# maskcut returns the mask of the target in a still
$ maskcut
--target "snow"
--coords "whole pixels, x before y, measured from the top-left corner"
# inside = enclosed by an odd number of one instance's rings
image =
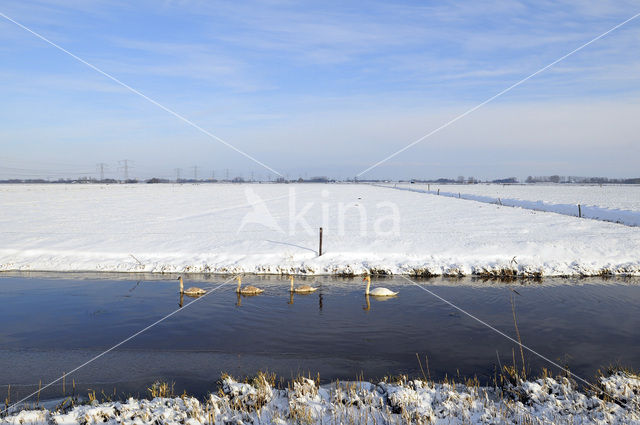
[[[375,384],[364,382],[337,382],[320,387],[310,379],[298,378],[285,389],[274,388],[262,374],[249,383],[240,383],[228,376],[224,377],[217,395],[212,394],[203,402],[189,396],[135,400],[131,398],[124,402],[93,403],[74,407],[66,411],[46,410],[24,410],[0,419],[0,425],[48,424],[65,425],[105,423],[130,425],[163,424],[169,425],[180,424],[194,425],[222,423],[231,424],[253,423],[296,424],[349,423],[360,424],[395,423],[474,424],[546,424],[640,424],[640,381],[637,376],[621,372],[605,377],[600,377],[598,383],[608,394],[580,391],[565,378],[544,378],[499,388],[487,387],[449,382],[437,383],[401,378],[393,382],[385,381]]]
[[[165,272],[343,274],[377,273],[435,275],[597,275],[603,273],[640,275],[640,232],[637,228],[561,215],[360,184],[305,184],[61,185],[0,185],[0,270],[63,271]],[[318,229],[323,226],[323,256],[317,257]]]
[[[597,206],[602,208],[640,211],[640,185],[627,184],[623,185],[535,184],[493,184],[489,183],[473,184],[417,184],[401,184],[397,186],[414,187],[425,190],[429,188],[433,190],[441,189],[441,191],[474,195],[482,195],[497,198],[537,201],[542,201],[552,204],[565,204],[589,206]]]
[[[578,204],[582,217],[624,224],[632,226],[640,226],[640,185],[606,185],[602,186],[590,185],[540,185],[534,184],[520,185],[485,184],[463,185],[411,184],[396,184],[392,185],[385,186],[400,189],[433,194],[507,206],[524,208],[539,211],[553,212],[577,217],[579,213]]]

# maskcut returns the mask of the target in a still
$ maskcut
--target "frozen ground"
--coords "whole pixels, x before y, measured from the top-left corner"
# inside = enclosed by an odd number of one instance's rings
[[[599,385],[607,394],[598,396],[578,391],[565,379],[546,378],[514,385],[507,384],[502,393],[491,387],[450,383],[434,384],[418,380],[380,383],[376,385],[365,382],[347,382],[318,387],[315,382],[304,378],[296,380],[288,389],[276,389],[261,375],[249,383],[239,383],[230,378],[224,378],[219,392],[203,402],[187,396],[176,398],[155,398],[151,400],[130,399],[125,402],[94,403],[59,412],[46,410],[26,410],[0,419],[0,425],[48,424],[67,425],[79,424],[86,425],[102,423],[131,425],[182,424],[192,425],[209,424],[397,424],[403,423],[432,424],[639,424],[640,381],[636,376],[619,373],[605,378],[600,378]]]
[[[263,273],[296,273],[319,274],[380,272],[398,274],[447,274],[594,275],[603,273],[640,275],[640,229],[621,225],[554,214],[364,185],[330,184],[246,184],[154,185],[0,185],[0,270]],[[319,226],[324,228],[324,256],[317,257]]]

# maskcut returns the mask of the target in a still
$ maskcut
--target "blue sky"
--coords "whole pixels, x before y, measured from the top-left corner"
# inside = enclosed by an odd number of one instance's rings
[[[191,1],[2,1],[0,11],[290,177],[321,175],[350,177],[640,11],[640,4],[626,1],[442,2],[301,2],[279,1],[219,2]],[[637,176],[637,159],[640,155],[640,17],[455,124],[363,176],[379,178],[454,177],[461,175],[488,178],[551,174],[624,177]],[[265,177],[268,171],[0,17],[0,177],[52,177],[96,174],[96,162],[108,162],[107,176],[118,176],[117,160],[134,160],[132,175],[172,177],[176,167],[189,176],[191,166],[199,166],[201,176],[224,174]]]

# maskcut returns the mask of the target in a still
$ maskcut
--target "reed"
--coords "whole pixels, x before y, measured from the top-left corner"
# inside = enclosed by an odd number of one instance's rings
[[[147,390],[153,399],[158,397],[163,398],[174,397],[174,383],[169,384],[169,383],[161,381],[155,381]],[[115,393],[115,387],[114,389],[114,395]]]
[[[526,380],[526,368],[524,355],[521,337],[518,326],[516,316],[515,306],[515,302],[513,294],[511,294],[511,304],[514,323],[517,338],[519,343],[518,347],[519,347],[520,354],[522,365],[522,380]],[[514,368],[515,366],[515,360],[514,362]]]

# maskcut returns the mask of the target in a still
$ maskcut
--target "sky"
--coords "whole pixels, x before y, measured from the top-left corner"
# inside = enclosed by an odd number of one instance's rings
[[[123,178],[122,159],[131,160],[130,178],[175,178],[179,168],[182,177],[232,177],[271,179],[278,175],[210,136],[215,136],[287,178],[320,176],[351,178],[428,133],[640,12],[640,3],[632,1],[464,1],[447,3],[426,1],[366,2],[221,1],[3,0],[0,12],[209,132],[209,136],[0,16],[0,178],[99,177],[97,163],[106,163],[105,177]],[[562,175],[622,177],[639,176],[640,135],[640,16],[442,130],[364,174],[360,178],[392,179],[470,176],[481,179],[557,174]]]

